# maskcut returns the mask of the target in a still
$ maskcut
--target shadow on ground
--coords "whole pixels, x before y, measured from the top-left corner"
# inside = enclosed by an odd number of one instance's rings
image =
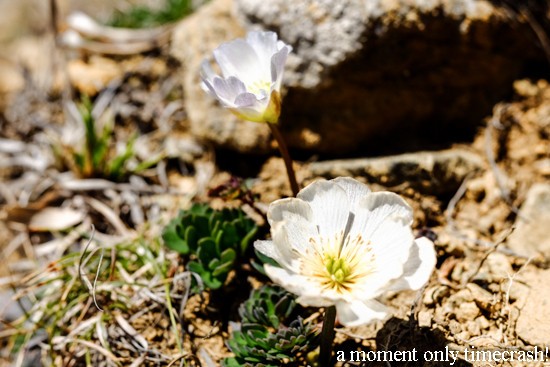
[[[463,367],[468,367],[473,365],[459,358],[454,360],[447,345],[449,342],[441,331],[419,326],[416,320],[409,321],[393,317],[387,321],[377,334],[375,340],[376,346],[375,350],[363,347],[351,338],[339,345],[335,357],[338,358],[338,352],[343,352],[339,355],[345,360],[344,366],[380,367],[394,366],[405,367],[440,367],[444,366]]]

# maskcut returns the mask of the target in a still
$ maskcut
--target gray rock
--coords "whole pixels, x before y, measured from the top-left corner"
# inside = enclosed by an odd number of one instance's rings
[[[484,161],[478,154],[462,149],[442,150],[444,151],[411,153],[377,158],[364,158],[316,162],[308,165],[312,175],[329,178],[341,176],[362,176],[367,178],[369,182],[375,182],[390,186],[398,185],[405,182],[423,192],[434,193],[438,194],[455,192],[468,174],[475,171],[480,170],[484,167]]]
[[[174,31],[173,53],[184,63],[183,81],[186,97],[186,106],[194,133],[218,144],[242,150],[257,151],[269,148],[270,137],[265,126],[238,123],[230,114],[215,105],[200,89],[198,82],[199,63],[219,44],[253,29],[268,29],[277,31],[282,39],[291,44],[295,50],[289,57],[285,80],[289,90],[284,99],[281,127],[287,136],[291,147],[329,153],[357,152],[372,144],[401,146],[427,133],[437,141],[442,133],[452,134],[472,130],[490,112],[493,104],[511,92],[513,83],[531,61],[546,62],[528,25],[520,23],[514,17],[484,0],[294,0],[215,0],[186,20]]]
[[[550,260],[550,184],[544,183],[540,183],[534,185],[530,188],[522,205],[515,224],[516,228],[507,240],[507,246],[519,254],[527,256],[535,256],[541,254]]]

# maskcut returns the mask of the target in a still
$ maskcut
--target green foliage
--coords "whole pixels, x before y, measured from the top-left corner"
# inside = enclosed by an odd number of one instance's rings
[[[116,27],[135,28],[144,28],[158,26],[176,21],[191,13],[193,9],[192,4],[192,0],[166,0],[164,8],[157,10],[149,8],[145,6],[137,6],[133,7],[127,12],[116,12],[110,21],[109,24]]]
[[[249,367],[274,367],[284,365],[297,365],[304,357],[305,352],[314,348],[317,343],[317,337],[312,326],[304,322],[300,317],[296,318],[292,317],[297,306],[293,296],[280,287],[272,286],[264,286],[256,290],[253,290],[248,300],[241,304],[239,311],[242,321],[240,330],[235,330],[227,344],[236,357],[226,358],[223,362],[223,366],[228,367],[244,366]]]
[[[83,139],[67,143],[63,143],[53,147],[54,151],[59,159],[77,175],[84,178],[106,178],[115,181],[123,180],[131,174],[140,172],[156,164],[163,157],[159,156],[147,161],[136,164],[134,168],[130,168],[128,163],[135,158],[134,145],[137,136],[133,134],[127,142],[122,152],[117,153],[114,144],[112,123],[98,124],[92,113],[93,105],[89,98],[84,96],[78,108],[82,125],[76,128],[82,130]]]
[[[236,267],[239,258],[243,256],[258,229],[255,223],[241,209],[226,209],[219,211],[213,209],[206,204],[195,204],[188,210],[184,210],[166,226],[163,232],[163,238],[166,245],[191,260],[186,264],[189,270],[199,275],[207,288],[212,289],[218,289],[223,285],[230,271]]]

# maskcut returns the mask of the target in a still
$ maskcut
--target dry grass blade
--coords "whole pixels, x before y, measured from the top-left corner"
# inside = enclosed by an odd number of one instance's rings
[[[122,315],[118,314],[116,316],[115,314],[115,319],[118,324],[127,335],[131,337],[138,343],[142,350],[146,350],[150,347],[146,339],[135,330],[126,320]]]
[[[88,348],[93,349],[97,351],[109,359],[118,364],[120,360],[113,354],[108,350],[92,342],[85,340],[67,337],[57,336],[52,339],[52,343],[56,349],[59,349],[67,347],[65,345],[69,343],[78,343],[83,345]]]
[[[115,212],[108,206],[102,202],[96,199],[90,197],[86,197],[85,200],[90,206],[104,216],[122,236],[126,237],[130,237],[132,233],[126,226]]]
[[[145,42],[158,44],[167,34],[172,27],[170,25],[147,29],[132,29],[106,26],[98,23],[88,15],[82,12],[74,12],[67,17],[67,24],[69,28],[88,38],[100,40],[104,42],[119,43]]]
[[[95,253],[98,249],[93,250],[84,261],[84,257],[89,247],[93,240],[95,231],[95,228],[92,224],[92,232],[90,237],[87,243],[84,248],[80,258],[78,267],[80,280],[85,285],[93,299],[94,304],[99,311],[103,311],[103,309],[98,305],[96,297],[96,286],[104,254],[104,249],[102,246],[100,250],[101,251],[100,258],[96,273],[93,284],[88,279],[84,269],[90,259]]]
[[[68,30],[61,35],[60,42],[63,46],[84,50],[95,53],[119,55],[128,55],[146,52],[165,44],[169,42],[172,26],[168,25],[149,29],[137,29],[119,28],[102,25],[97,22],[89,16],[81,12],[74,12],[68,16],[67,20]]]
[[[498,167],[491,144],[493,140],[492,131],[496,128],[502,129],[501,117],[507,106],[500,104],[495,107],[494,114],[485,131],[485,152],[499,190],[501,197],[515,214],[518,215],[519,209],[513,204],[510,190],[507,186],[508,177],[506,175],[503,170]]]
[[[117,185],[112,182],[104,179],[71,179],[69,180],[64,180],[59,182],[58,184],[60,188],[72,191],[91,191],[111,189]]]
[[[85,51],[93,53],[115,55],[131,55],[146,52],[156,48],[163,44],[167,43],[169,39],[169,34],[168,32],[157,39],[148,41],[137,41],[130,43],[106,43],[93,41],[89,41],[81,37],[79,33],[72,31],[66,31],[61,36],[61,43],[63,46]]]

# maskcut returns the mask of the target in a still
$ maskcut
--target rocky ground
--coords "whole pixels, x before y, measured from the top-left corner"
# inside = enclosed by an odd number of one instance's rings
[[[550,235],[550,89],[540,9],[519,6],[517,2],[457,1],[373,1],[369,7],[359,0],[334,6],[328,1],[263,2],[250,0],[214,0],[175,27],[171,41],[140,55],[107,57],[84,51],[67,51],[55,47],[51,35],[18,40],[15,48],[28,62],[39,47],[54,59],[22,70],[16,58],[9,58],[1,76],[3,101],[0,117],[0,236],[1,364],[37,366],[40,357],[53,353],[53,365],[111,365],[104,361],[116,359],[120,365],[177,365],[184,360],[191,365],[212,366],[230,354],[225,344],[230,334],[229,321],[237,321],[236,309],[251,289],[267,281],[249,268],[241,280],[230,276],[225,293],[188,296],[189,281],[175,253],[168,251],[159,239],[164,224],[191,201],[209,201],[215,206],[227,205],[207,192],[234,176],[252,179],[252,191],[259,196],[259,208],[290,193],[282,162],[265,126],[237,121],[199,91],[197,65],[219,43],[259,26],[277,30],[295,49],[289,64],[282,128],[290,143],[302,185],[317,179],[350,176],[369,184],[374,191],[390,190],[403,196],[415,211],[415,233],[433,238],[438,254],[437,269],[423,291],[390,295],[386,301],[396,310],[391,320],[353,329],[337,326],[335,351],[402,351],[526,350],[550,346],[549,286]],[[113,150],[136,134],[135,155],[129,163],[132,168],[154,157],[154,165],[115,181],[112,177],[85,177],[55,148],[69,144],[75,103],[84,94],[92,97],[98,121],[114,121]],[[56,332],[54,339],[39,333],[12,338],[22,330],[14,325],[24,309],[39,311],[39,299],[21,296],[22,306],[11,301],[13,293],[22,294],[48,284],[46,301],[60,293],[59,306],[42,329]],[[111,252],[95,247],[82,264],[70,263],[70,255],[84,253],[93,224],[95,239]],[[181,307],[182,330],[174,330],[165,296]],[[99,254],[106,259],[94,299],[86,285],[94,280],[93,268],[101,268]],[[481,366],[506,364],[466,361],[464,353],[455,366]],[[448,366],[448,361],[423,361],[401,365]],[[94,306],[125,304],[104,314]],[[8,353],[23,341],[28,347],[14,356]],[[313,322],[322,322],[317,309],[307,313]],[[168,269],[163,277],[152,268],[153,263]],[[86,334],[89,345],[73,341],[77,336]],[[104,338],[118,341],[105,350]],[[137,281],[147,285],[145,293],[134,286]],[[112,276],[123,273],[123,285]],[[368,362],[368,366],[388,365],[383,362]],[[532,362],[511,365],[539,366]]]

